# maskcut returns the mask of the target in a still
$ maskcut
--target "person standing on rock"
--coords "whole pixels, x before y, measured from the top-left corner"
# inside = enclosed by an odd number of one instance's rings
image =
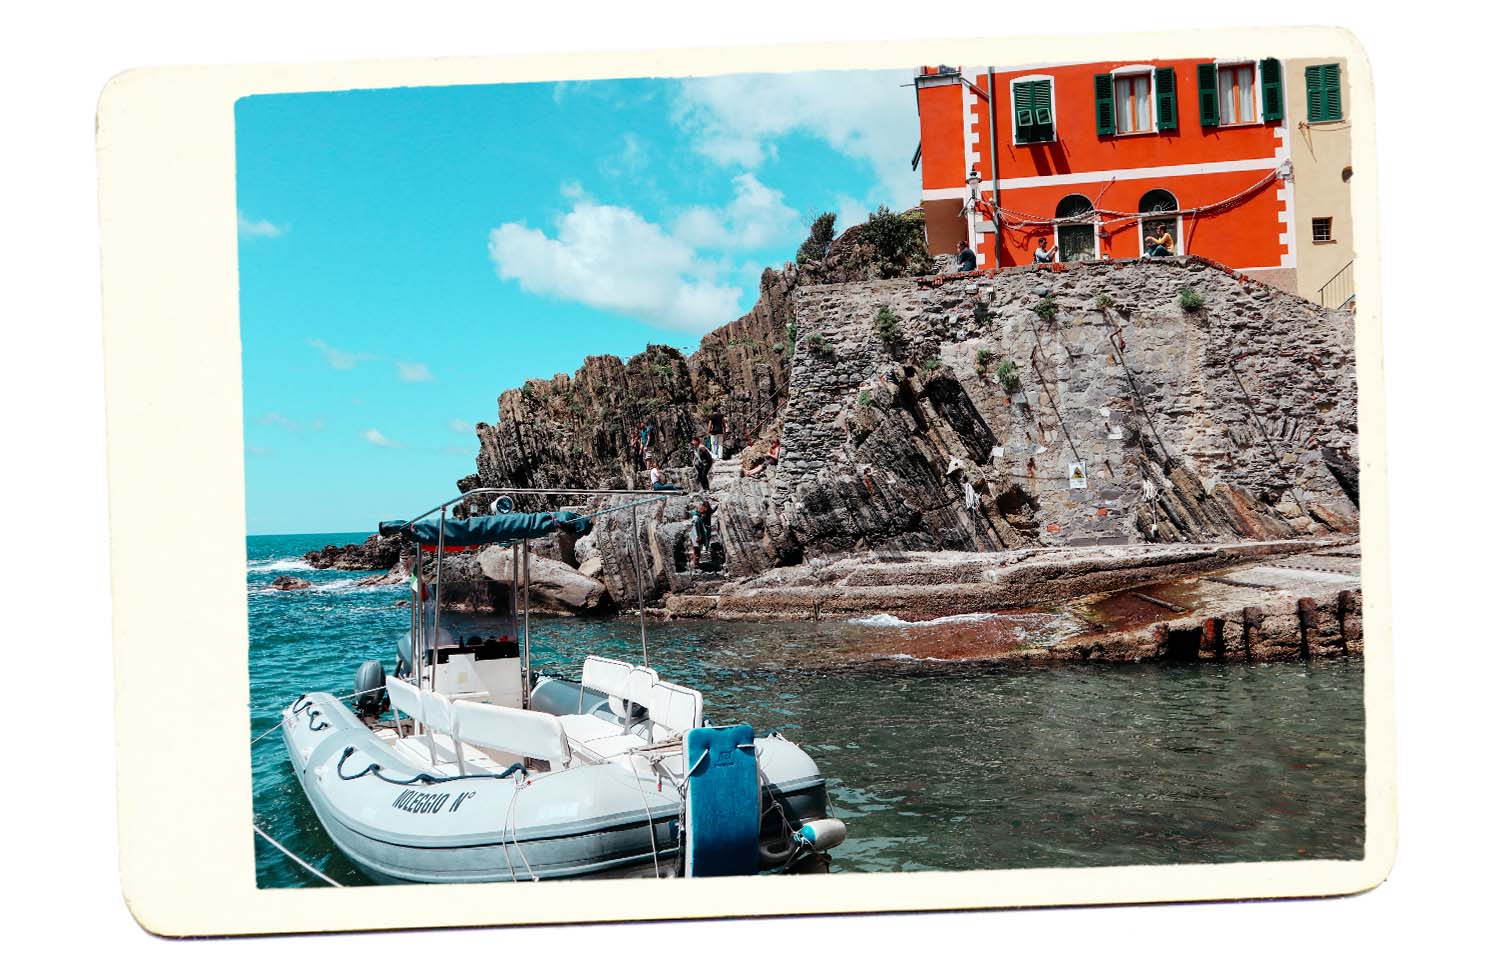
[[[693,437],[691,451],[691,459],[699,489],[707,491],[709,485],[709,475],[714,459],[712,454],[699,437]]]
[[[977,266],[977,256],[966,241],[961,240],[957,246],[958,272],[970,272],[975,270]]]
[[[1048,249],[1049,237],[1043,237],[1038,244],[1037,248],[1034,253],[1034,263],[1038,264],[1051,263],[1055,262],[1056,256],[1058,251],[1056,245]]]
[[[710,414],[708,422],[708,446],[715,460],[723,459],[724,437],[726,433],[726,420],[720,407],[716,406]]]
[[[713,507],[704,499],[692,508],[691,521],[693,529],[692,544],[690,548],[692,569],[696,571],[704,558],[711,558],[712,525]]]

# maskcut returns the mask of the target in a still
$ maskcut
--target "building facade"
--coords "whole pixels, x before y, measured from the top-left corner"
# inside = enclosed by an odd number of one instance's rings
[[[1139,258],[1148,240],[1169,236],[1171,252],[1205,256],[1289,291],[1313,296],[1341,268],[1339,234],[1348,239],[1348,185],[1341,180],[1349,154],[1342,63],[1264,58],[1051,64],[999,69],[924,67],[916,74],[924,210],[931,252],[952,253],[961,239],[975,249],[980,269],[1030,263],[1043,240],[1057,246],[1061,261]],[[1299,164],[1317,170],[1307,193],[1298,192]],[[1302,253],[1312,246],[1318,254],[1303,273]],[[1335,225],[1311,223],[1311,211]]]

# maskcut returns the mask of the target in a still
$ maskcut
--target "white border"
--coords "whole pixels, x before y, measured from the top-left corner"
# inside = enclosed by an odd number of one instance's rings
[[[343,890],[256,890],[248,818],[250,782],[246,716],[243,442],[236,297],[232,105],[238,96],[263,92],[788,70],[835,70],[944,60],[1004,64],[1042,46],[1077,60],[1189,57],[1206,48],[1273,44],[1289,58],[1338,55],[1347,61],[1353,117],[1372,118],[1368,61],[1348,34],[1331,29],[1237,30],[1186,33],[797,47],[421,60],[132,71],[114,78],[101,96],[97,123],[112,537],[120,867],[126,901],[139,922],[159,934],[267,933],[364,928],[906,910],[1341,894],[1374,886],[1386,877],[1394,857],[1394,794],[1387,512],[1373,137],[1368,124],[1353,132],[1360,329],[1358,335],[1365,609],[1367,855],[1363,860],[944,873],[844,874],[818,879],[732,878],[623,885],[608,880],[565,884],[354,888]],[[173,579],[173,626],[160,624],[162,577]],[[193,550],[193,569],[182,570],[182,550]]]

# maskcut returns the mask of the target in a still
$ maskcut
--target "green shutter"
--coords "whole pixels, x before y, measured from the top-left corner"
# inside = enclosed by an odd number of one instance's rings
[[[1200,124],[1205,127],[1217,126],[1219,121],[1218,100],[1218,71],[1215,63],[1202,63],[1197,66]]]
[[[1324,91],[1327,108],[1327,120],[1342,120],[1340,77],[1340,69],[1337,63],[1323,65],[1323,73]]]
[[[1327,109],[1322,80],[1322,65],[1310,65],[1305,70],[1308,120],[1314,122],[1322,120]]]
[[[1031,141],[1034,120],[1032,109],[1031,87],[1029,83],[1021,83],[1012,85],[1013,108],[1015,139],[1016,144]]]
[[[1113,78],[1111,74],[1098,74],[1094,77],[1096,124],[1096,130],[1099,135],[1114,135],[1116,130],[1115,125],[1114,90]]]
[[[1053,137],[1053,120],[1051,106],[1051,80],[1040,80],[1013,84],[1013,102],[1015,129],[1015,140],[1018,144],[1048,141]]]
[[[1341,104],[1340,75],[1339,64],[1313,65],[1306,68],[1308,112],[1308,120],[1312,122],[1333,121],[1342,119]]]
[[[1267,58],[1260,62],[1262,89],[1263,120],[1267,122],[1283,120],[1284,115],[1284,103],[1281,64],[1276,58]]]
[[[1178,125],[1177,95],[1175,81],[1175,68],[1164,67],[1155,69],[1157,124],[1157,131],[1176,130]]]

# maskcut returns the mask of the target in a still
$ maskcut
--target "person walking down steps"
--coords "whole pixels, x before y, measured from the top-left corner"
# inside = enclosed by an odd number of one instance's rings
[[[714,460],[713,454],[704,444],[701,438],[695,436],[692,440],[691,453],[691,460],[699,490],[705,491],[709,488],[710,473]]]
[[[716,406],[710,415],[708,421],[708,448],[716,461],[723,459],[724,445],[727,424],[721,408]]]

